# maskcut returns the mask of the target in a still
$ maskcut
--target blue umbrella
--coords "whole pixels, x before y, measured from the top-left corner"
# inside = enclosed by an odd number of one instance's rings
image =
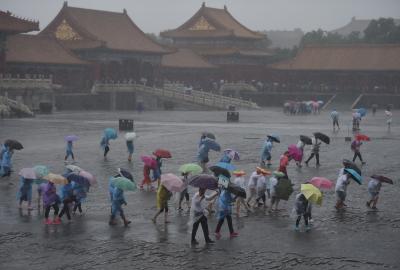
[[[104,136],[108,139],[116,139],[117,137],[117,131],[113,128],[106,128],[104,131]]]
[[[362,176],[359,174],[354,170],[349,168],[345,168],[344,171],[350,174],[351,178],[354,180],[360,185],[362,184]]]
[[[211,139],[204,139],[203,142],[204,146],[208,149],[210,149],[216,151],[220,151],[221,149],[220,145],[215,141]]]
[[[236,167],[233,165],[229,163],[223,162],[219,162],[215,165],[221,168],[223,168],[229,171],[233,171],[236,170]]]
[[[66,177],[69,182],[73,182],[72,181],[79,185],[84,186],[90,186],[90,184],[89,180],[82,176],[74,173],[67,173],[69,174],[65,174],[62,176]]]
[[[363,117],[367,114],[367,110],[364,108],[359,108],[358,110],[357,108],[357,113],[359,113],[361,117]]]

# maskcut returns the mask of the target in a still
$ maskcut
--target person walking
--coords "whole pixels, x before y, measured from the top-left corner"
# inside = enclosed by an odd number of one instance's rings
[[[321,143],[320,141],[319,143],[317,138],[313,138],[314,142],[312,146],[311,154],[307,160],[306,159],[305,165],[306,163],[307,167],[309,162],[314,156],[316,160],[316,166],[318,167],[320,166],[319,153]]]
[[[231,193],[227,190],[223,188],[219,197],[218,202],[219,211],[218,212],[218,221],[217,226],[215,232],[216,239],[218,240],[222,237],[220,231],[225,219],[227,220],[229,230],[230,234],[230,238],[237,237],[239,234],[235,232],[233,227],[231,214],[232,212],[232,206],[233,199]]]
[[[351,144],[351,149],[354,153],[353,160],[352,160],[354,163],[357,158],[358,157],[363,165],[367,163],[363,161],[363,160],[360,149],[361,145],[363,144],[362,141],[359,140],[358,141],[357,136]]]
[[[336,109],[333,109],[333,110],[330,115],[332,119],[333,127],[333,131],[335,131],[335,126],[337,126],[338,130],[340,129],[339,124],[339,114]]]

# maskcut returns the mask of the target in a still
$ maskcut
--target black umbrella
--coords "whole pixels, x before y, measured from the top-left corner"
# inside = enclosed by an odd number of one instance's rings
[[[9,139],[7,140],[6,140],[4,144],[11,149],[19,150],[23,149],[23,145],[19,142],[16,140]]]
[[[304,144],[308,145],[312,145],[312,139],[309,137],[304,135],[300,135],[300,139]]]
[[[327,144],[331,143],[330,142],[330,137],[320,132],[315,132],[314,134],[315,138],[316,138],[322,141]]]
[[[347,168],[355,170],[359,175],[362,175],[361,170],[355,163],[347,159],[343,159],[343,161],[342,162],[344,167]]]
[[[121,168],[118,169],[119,175],[120,175],[132,181],[133,181],[133,176],[130,172],[125,169]]]
[[[213,133],[209,132],[204,132],[203,135],[204,136],[214,140],[216,139],[216,137]]]
[[[392,184],[393,184],[393,180],[387,177],[382,175],[377,175],[375,174],[370,177],[380,181],[381,182]]]
[[[245,198],[246,198],[246,191],[244,189],[237,185],[232,183],[229,183],[227,190],[233,194],[240,197]]]
[[[274,135],[267,135],[267,137],[271,139],[271,140],[276,142],[279,143],[280,143],[280,138],[278,136]]]
[[[200,188],[214,190],[218,188],[218,179],[215,177],[211,175],[205,174],[201,174],[193,176],[189,180],[189,185]]]
[[[222,175],[228,178],[232,177],[231,176],[230,172],[226,169],[215,165],[208,168],[213,172],[216,177],[219,177],[217,176]]]

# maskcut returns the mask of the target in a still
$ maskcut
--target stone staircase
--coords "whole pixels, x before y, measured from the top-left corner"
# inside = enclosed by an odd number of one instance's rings
[[[146,86],[141,84],[129,83],[95,83],[92,89],[92,94],[101,93],[133,92],[137,91],[172,100],[179,102],[179,101],[203,106],[207,108],[212,108],[221,110],[225,110],[229,108],[229,106],[234,106],[238,109],[257,110],[261,108],[256,103],[237,98],[234,98],[221,95],[217,95],[207,92],[195,90],[185,90],[177,88],[174,88],[170,86],[163,89]]]

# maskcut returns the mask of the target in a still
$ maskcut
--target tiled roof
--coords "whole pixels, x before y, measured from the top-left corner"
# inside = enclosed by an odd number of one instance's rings
[[[39,29],[39,22],[24,19],[20,18],[14,16],[9,12],[0,11],[0,32],[4,32],[16,34],[17,33],[23,33],[33,31],[38,31]]]
[[[179,49],[179,50],[173,53],[169,54],[163,56],[161,64],[162,67],[173,68],[180,68],[201,69],[215,68],[217,67],[209,63],[204,59],[203,58],[192,51],[188,49]]]

